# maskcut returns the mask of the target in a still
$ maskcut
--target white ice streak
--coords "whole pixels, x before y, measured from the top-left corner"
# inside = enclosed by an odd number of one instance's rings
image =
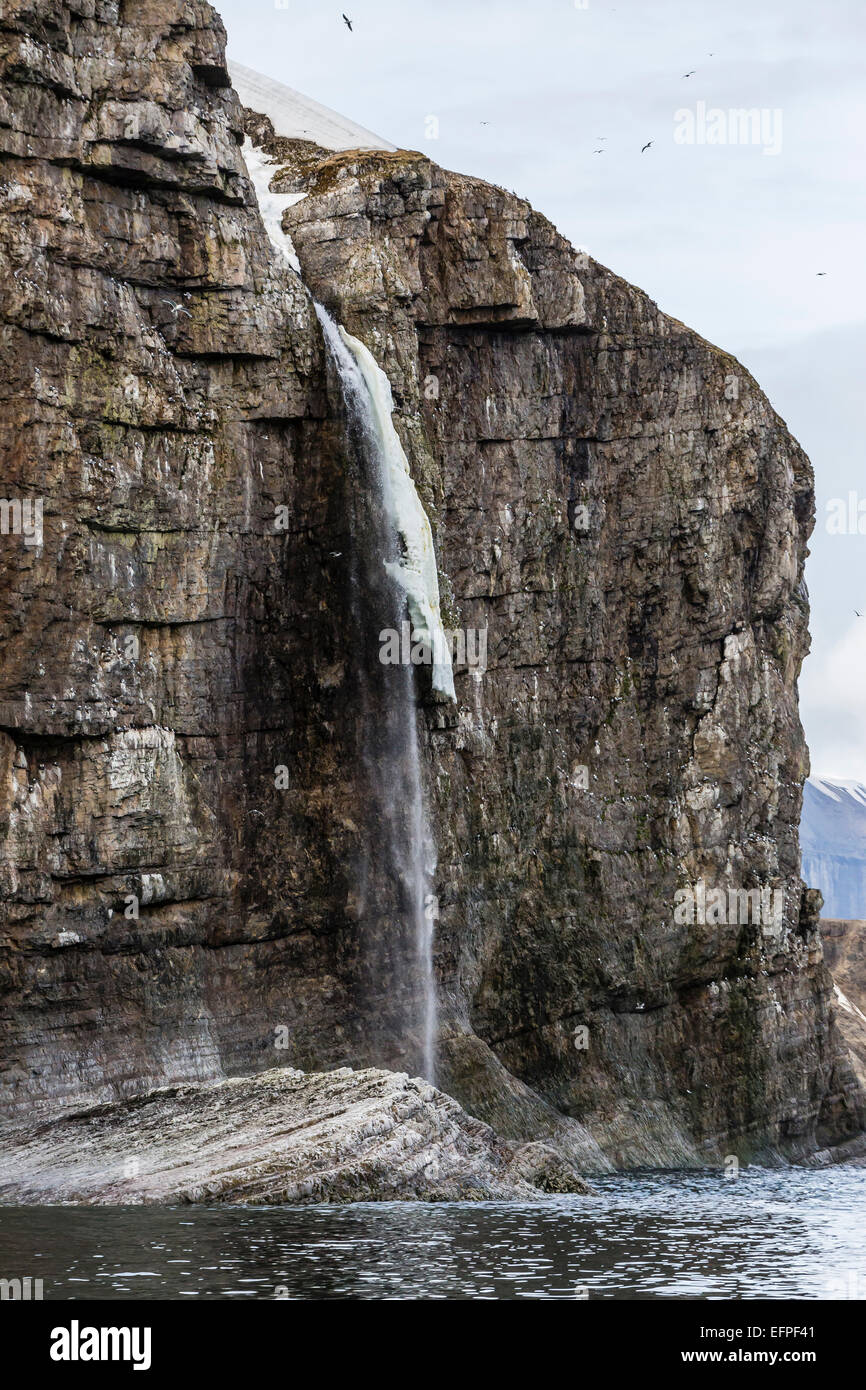
[[[379,442],[383,467],[383,500],[388,518],[401,540],[403,553],[399,561],[386,563],[386,570],[406,593],[415,640],[429,646],[432,656],[432,680],[434,691],[452,701],[456,701],[449,643],[442,625],[437,567],[431,527],[412,479],[407,458],[392,420],[393,402],[390,382],[366,346],[339,326],[341,338],[357,362],[369,395],[373,425]]]
[[[283,194],[270,191],[270,182],[279,164],[269,158],[246,137],[243,146],[243,154],[247,170],[255,189],[260,212],[271,243],[299,276],[301,269],[290,235],[283,230],[282,221],[283,211],[304,197],[304,193]]]

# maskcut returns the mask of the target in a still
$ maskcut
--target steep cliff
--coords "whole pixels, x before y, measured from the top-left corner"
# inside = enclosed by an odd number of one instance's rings
[[[554,1137],[585,1165],[716,1161],[724,1154],[805,1156],[862,1128],[862,1100],[837,1031],[813,903],[800,882],[797,830],[806,760],[795,687],[808,636],[802,568],[813,511],[811,467],[746,371],[569,244],[522,199],[404,151],[338,153],[281,140],[230,91],[218,18],[198,3],[32,3],[3,9],[2,202],[3,345],[2,496],[45,499],[41,545],[10,534],[0,542],[0,884],[3,896],[2,1106],[13,1116],[121,1099],[159,1085],[290,1066],[416,1065],[418,1039],[407,1032],[405,909],[380,850],[382,810],[372,798],[368,732],[389,717],[375,606],[362,602],[375,557],[364,553],[364,479],[306,286],[373,354],[393,385],[396,426],[434,531],[446,623],[487,634],[487,669],[457,666],[457,706],[434,698],[423,665],[417,672],[423,769],[436,842],[436,957],[441,1028],[437,1082],[507,1137]],[[785,895],[779,928],[677,923],[675,891],[699,881],[739,889],[771,886]],[[245,129],[284,170],[272,187],[306,195],[285,213],[304,283],[278,254],[263,225],[241,150]]]
[[[866,920],[834,920],[823,918],[821,922],[821,933],[827,964],[832,973],[838,1004],[838,1018],[840,1030],[848,1048],[854,1070],[861,1084],[866,1086]]]

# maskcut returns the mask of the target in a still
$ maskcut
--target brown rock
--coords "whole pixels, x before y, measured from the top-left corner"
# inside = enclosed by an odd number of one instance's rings
[[[821,935],[826,963],[833,977],[836,988],[836,1015],[841,1033],[848,1047],[854,1071],[862,1085],[866,1086],[866,922],[853,920],[845,921],[825,919],[821,921]]]
[[[0,1157],[0,1202],[19,1205],[56,1201],[102,1205],[188,1203],[294,1204],[380,1200],[532,1200],[547,1192],[586,1192],[586,1184],[551,1151],[529,1144],[518,1152],[497,1140],[487,1126],[465,1114],[456,1102],[419,1079],[375,1070],[306,1074],[282,1067],[248,1078],[156,1090],[119,1105],[105,1106],[46,1125],[24,1127],[7,1136]]]
[[[225,78],[222,25],[205,3],[86,7],[38,2],[4,18],[0,234],[4,374],[0,434],[4,497],[45,499],[43,544],[0,537],[0,1049],[0,1104],[18,1117],[126,1099],[150,1088],[256,1073],[283,1061],[310,1070],[373,1062],[415,1069],[417,1039],[398,1028],[411,1002],[404,910],[369,848],[377,839],[360,752],[364,727],[383,713],[358,704],[357,665],[377,660],[375,613],[358,626],[351,579],[365,539],[358,529],[358,475],[307,292],[270,247],[241,158],[244,115]],[[434,529],[449,623],[488,632],[487,672],[459,671],[457,710],[424,704],[423,755],[438,841],[436,962],[442,1000],[441,1083],[515,1142],[549,1142],[586,1170],[617,1164],[718,1162],[725,1154],[802,1156],[861,1129],[864,1105],[838,1034],[812,907],[803,912],[797,829],[806,759],[795,688],[808,637],[802,570],[814,507],[810,464],[746,371],[569,244],[522,199],[407,152],[307,152],[286,164],[311,190],[286,216],[309,287],[372,350],[394,385],[397,424]],[[786,895],[782,931],[674,924],[674,891],[699,879],[732,887],[774,886]]]

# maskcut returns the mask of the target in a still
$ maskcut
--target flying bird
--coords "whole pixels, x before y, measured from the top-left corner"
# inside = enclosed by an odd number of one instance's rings
[[[598,149],[592,152],[595,154],[600,154],[606,152],[602,149]]]
[[[350,31],[353,31],[353,27],[352,22],[344,12],[342,17],[346,25]]]
[[[183,306],[163,298],[159,301],[169,306],[176,318],[179,313],[183,313],[188,317],[192,318],[192,314],[185,308]]]
[[[693,75],[695,75],[696,70],[692,70],[683,75],[683,79],[688,78]]]
[[[653,140],[649,140],[641,149],[641,153],[645,152],[654,142]]]
[[[817,272],[816,275],[818,277],[824,276],[828,273],[824,272]]]

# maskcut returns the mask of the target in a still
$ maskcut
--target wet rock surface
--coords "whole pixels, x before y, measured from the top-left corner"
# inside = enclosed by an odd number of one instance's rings
[[[800,880],[797,831],[806,758],[795,685],[808,640],[803,566],[814,507],[810,464],[746,371],[568,242],[522,199],[412,153],[287,151],[227,86],[222,25],[205,3],[147,5],[125,13],[97,4],[35,4],[4,17],[0,263],[3,280],[2,495],[45,500],[42,544],[5,534],[0,543],[0,1104],[13,1118],[126,1100],[155,1087],[291,1067],[416,1066],[417,1040],[392,1028],[406,1012],[400,897],[368,867],[372,824],[363,760],[356,662],[377,662],[378,623],[357,627],[353,534],[359,480],[309,295],[268,241],[241,154],[245,126],[286,168],[285,191],[308,191],[285,215],[308,288],[373,352],[393,383],[396,424],[435,533],[446,625],[487,633],[487,669],[457,669],[457,708],[435,703],[418,668],[424,764],[438,843],[436,957],[442,1025],[438,1082],[512,1143],[545,1143],[589,1172],[617,1165],[719,1162],[727,1153],[798,1157],[845,1140],[863,1126],[863,1101],[837,1027],[813,899]],[[781,929],[674,922],[675,890],[700,880],[729,887],[772,886],[785,894]]]

